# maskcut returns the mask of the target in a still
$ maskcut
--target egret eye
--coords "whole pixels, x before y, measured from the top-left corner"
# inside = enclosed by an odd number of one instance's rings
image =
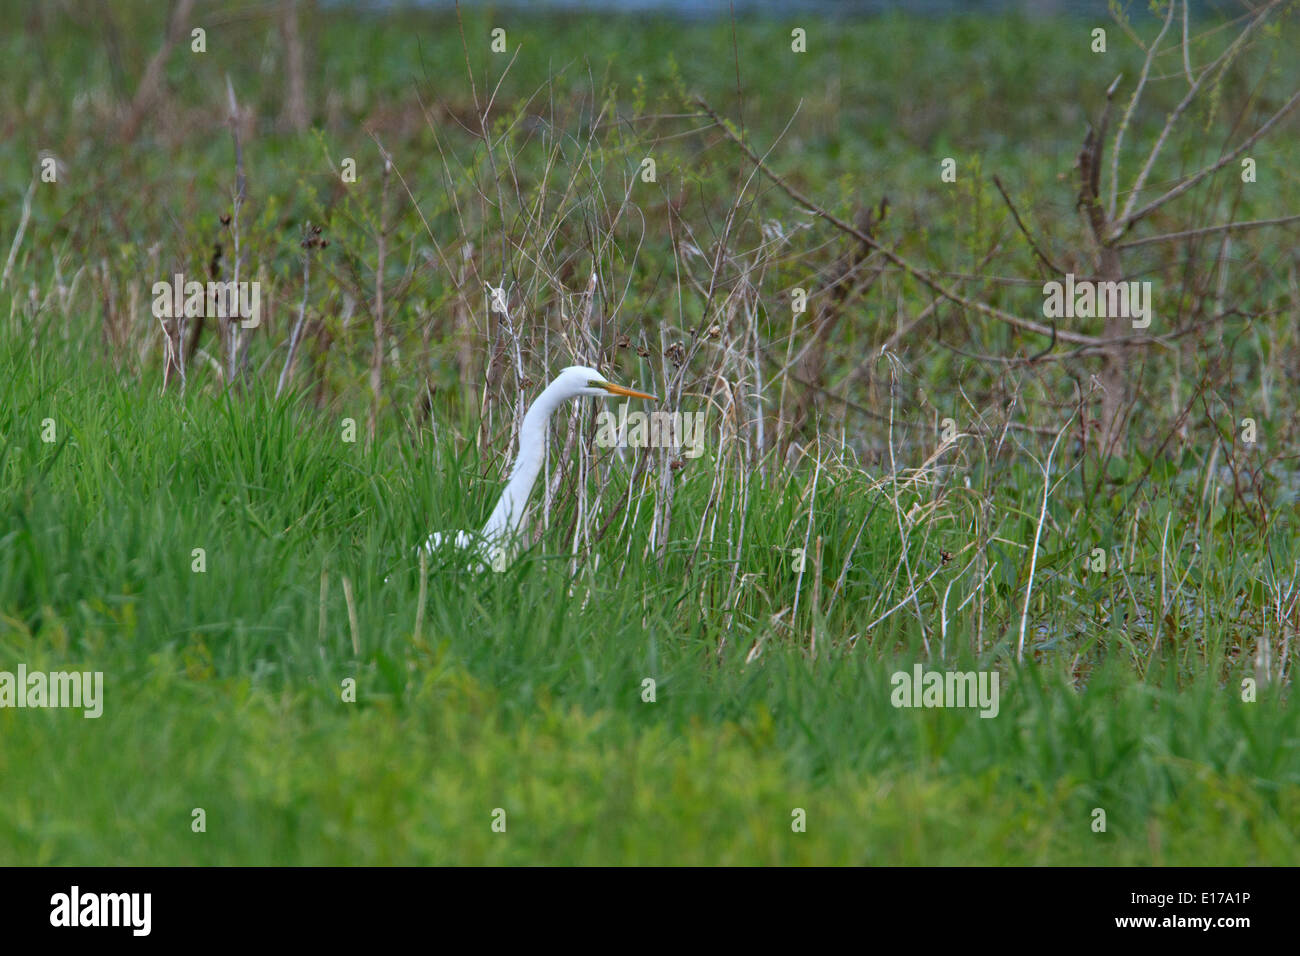
[[[602,388],[607,384],[603,381],[599,380],[589,380],[587,387],[592,388]]]

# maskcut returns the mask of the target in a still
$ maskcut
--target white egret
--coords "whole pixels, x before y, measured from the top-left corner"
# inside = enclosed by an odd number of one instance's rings
[[[611,383],[594,369],[582,366],[571,366],[562,370],[532,404],[525,415],[519,433],[519,449],[513,463],[507,485],[481,532],[477,535],[461,530],[451,533],[432,533],[423,547],[430,553],[446,545],[475,553],[483,563],[501,572],[512,557],[529,496],[541,468],[548,423],[553,412],[565,401],[585,396],[598,397],[622,396],[658,401],[656,396]]]

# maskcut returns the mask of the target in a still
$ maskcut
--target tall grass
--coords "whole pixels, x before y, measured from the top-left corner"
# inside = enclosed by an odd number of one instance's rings
[[[1118,453],[1099,454],[1087,432],[1098,407],[1087,358],[1036,365],[1009,329],[945,305],[874,250],[805,216],[692,103],[697,92],[736,118],[730,129],[854,227],[1008,310],[1032,310],[1039,267],[989,178],[975,170],[940,200],[932,165],[965,136],[1040,226],[1053,220],[1054,146],[1026,154],[963,126],[903,82],[855,67],[861,49],[891,64],[922,39],[950,52],[914,78],[1006,114],[1002,129],[1049,144],[1069,141],[1084,111],[1049,117],[1025,80],[1048,52],[1076,78],[1094,76],[1069,20],[850,24],[779,83],[763,24],[736,25],[743,88],[716,66],[731,26],[520,21],[513,61],[485,54],[486,20],[456,25],[414,13],[385,21],[331,11],[304,32],[316,53],[317,130],[298,135],[258,118],[277,94],[247,50],[264,14],[238,7],[212,29],[233,89],[247,191],[238,222],[224,223],[239,173],[212,62],[181,74],[137,142],[117,145],[111,56],[76,23],[39,14],[31,36],[87,61],[84,108],[59,126],[60,82],[30,71],[18,139],[58,141],[77,173],[37,196],[0,301],[0,669],[104,671],[105,716],[0,708],[0,863],[424,863],[428,862],[1281,863],[1295,859],[1300,785],[1297,714],[1288,703],[1300,591],[1294,528],[1294,396],[1281,386],[1294,355],[1294,267],[1259,234],[1241,238],[1240,272],[1220,272],[1202,300],[1245,295],[1239,317],[1134,360],[1140,414]],[[439,554],[422,574],[412,547],[431,531],[479,527],[496,499],[523,408],[560,366],[591,363],[708,419],[706,453],[599,448],[592,404],[557,414],[522,556],[505,573],[480,575]],[[231,277],[237,227],[241,273],[264,281],[264,322],[235,353],[213,324],[168,326],[149,314],[149,284],[172,275]],[[999,673],[999,714],[892,706],[891,676],[914,666]],[[115,13],[120,45],[157,42],[156,15]],[[867,122],[858,103],[868,91],[899,98],[897,120]],[[996,67],[987,99],[959,78],[977,55]],[[1218,94],[1241,105],[1249,66],[1234,62]],[[3,208],[21,210],[26,175],[0,181]],[[1154,106],[1136,116],[1129,137],[1161,126]],[[1261,440],[1245,446],[1238,422],[1257,417]],[[358,159],[358,183],[339,179],[342,157]],[[810,292],[806,314],[790,308],[796,286]],[[167,340],[185,374],[168,375]],[[1047,52],[1026,59],[1017,35]],[[1259,96],[1287,88],[1270,74]]]

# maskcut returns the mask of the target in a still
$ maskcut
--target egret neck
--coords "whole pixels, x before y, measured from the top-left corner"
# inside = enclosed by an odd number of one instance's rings
[[[483,529],[482,536],[494,555],[500,549],[505,549],[518,535],[532,489],[541,468],[548,424],[551,414],[567,397],[561,381],[557,380],[550,384],[532,404],[525,416],[519,431],[519,447],[507,485]]]
[[[612,395],[658,401],[655,396],[608,382],[597,370],[583,366],[571,366],[564,369],[534,401],[524,417],[519,433],[519,445],[506,487],[476,542],[465,531],[457,531],[454,535],[433,532],[423,547],[430,553],[449,544],[460,550],[475,550],[489,561],[494,570],[502,571],[512,558],[529,497],[542,465],[549,419],[558,406],[568,400],[583,397],[606,398]]]

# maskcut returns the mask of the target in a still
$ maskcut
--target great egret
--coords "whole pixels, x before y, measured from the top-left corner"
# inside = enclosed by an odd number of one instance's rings
[[[585,396],[596,397],[622,396],[657,401],[657,397],[608,382],[598,371],[585,366],[572,366],[564,368],[531,405],[524,417],[519,434],[519,446],[506,487],[480,534],[474,535],[463,530],[445,534],[433,532],[423,546],[430,554],[446,545],[475,553],[482,563],[502,572],[512,556],[513,546],[518,536],[528,499],[541,467],[548,422],[553,412],[565,401]]]

